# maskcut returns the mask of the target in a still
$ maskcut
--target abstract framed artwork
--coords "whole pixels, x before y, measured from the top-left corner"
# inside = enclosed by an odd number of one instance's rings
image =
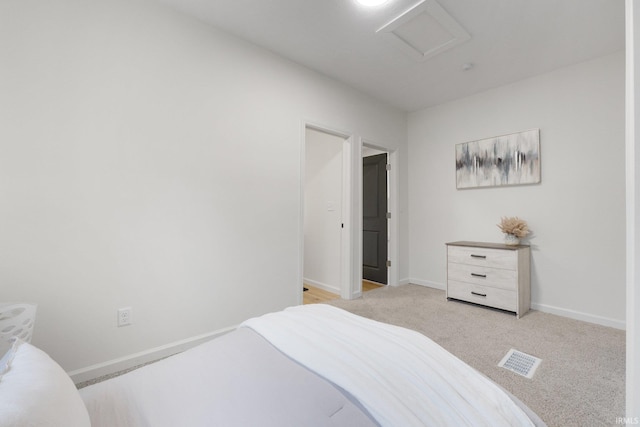
[[[455,148],[456,152],[456,188],[461,189],[483,187],[512,185],[535,184],[540,182],[540,129],[532,129],[526,131],[457,144]]]

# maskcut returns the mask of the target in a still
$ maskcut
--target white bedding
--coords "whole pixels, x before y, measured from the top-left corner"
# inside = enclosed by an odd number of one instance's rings
[[[533,426],[531,419],[496,385],[460,360],[426,337],[414,331],[366,319],[328,305],[316,304],[295,307],[246,321],[242,326],[251,328],[292,359],[351,393],[382,426],[489,426],[494,427]]]

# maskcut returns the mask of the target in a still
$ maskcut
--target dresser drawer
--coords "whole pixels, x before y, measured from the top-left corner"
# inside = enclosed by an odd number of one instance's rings
[[[500,268],[504,269],[517,270],[518,262],[518,256],[517,251],[486,248],[455,246],[448,246],[448,263],[465,264],[488,267]]]
[[[468,283],[465,283],[449,280],[447,290],[447,297],[489,306],[499,308],[505,310],[518,312],[517,296],[517,292]]]
[[[518,279],[517,271],[508,269],[493,268],[481,266],[464,264],[458,264],[449,262],[448,267],[448,280],[463,282],[515,291],[517,289]]]

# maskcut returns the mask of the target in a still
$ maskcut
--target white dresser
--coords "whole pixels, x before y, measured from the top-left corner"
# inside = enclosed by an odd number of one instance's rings
[[[503,244],[459,241],[447,243],[447,299],[457,299],[514,312],[518,318],[527,312],[530,307],[530,247],[526,245],[511,246]]]

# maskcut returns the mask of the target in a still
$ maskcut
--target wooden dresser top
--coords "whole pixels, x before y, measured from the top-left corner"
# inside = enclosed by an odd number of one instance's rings
[[[464,246],[468,247],[489,248],[494,249],[513,250],[517,250],[523,248],[529,248],[529,245],[508,245],[500,243],[481,242],[463,241],[458,241],[454,242],[449,242],[445,244],[451,246]]]

